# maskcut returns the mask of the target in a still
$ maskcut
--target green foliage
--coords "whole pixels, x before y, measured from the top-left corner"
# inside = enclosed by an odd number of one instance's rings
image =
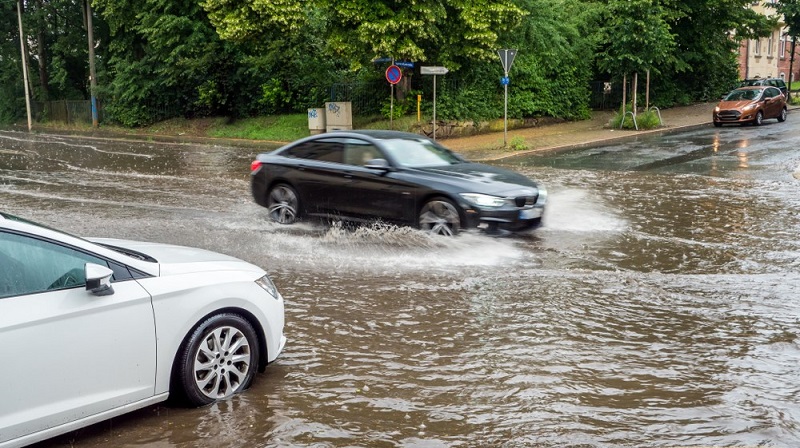
[[[241,119],[233,122],[218,126],[213,126],[209,131],[209,136],[224,138],[238,138],[274,141],[292,141],[309,135],[307,114],[287,114],[265,117],[258,117]]]
[[[523,137],[519,136],[514,136],[509,143],[510,150],[519,151],[523,151],[529,149],[529,146]]]
[[[632,104],[628,104],[626,107],[626,113],[624,116],[624,124],[622,121],[623,119],[623,114],[618,112],[613,116],[609,124],[614,129],[620,129],[621,122],[623,129],[634,130],[638,125],[638,130],[647,130],[657,128],[661,126],[661,122],[656,111],[651,110],[638,113],[635,118],[636,124],[634,126],[634,119],[630,113],[632,110]]]
[[[788,35],[792,37],[797,37],[800,33],[800,0],[778,0],[774,3],[769,2],[764,5],[773,9],[783,18],[783,21],[788,29]]]

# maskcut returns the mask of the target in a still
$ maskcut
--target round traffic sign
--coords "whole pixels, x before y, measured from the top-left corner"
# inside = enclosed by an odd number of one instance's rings
[[[393,84],[397,84],[402,78],[402,72],[400,68],[396,65],[392,65],[387,68],[386,73],[386,78],[389,83]]]

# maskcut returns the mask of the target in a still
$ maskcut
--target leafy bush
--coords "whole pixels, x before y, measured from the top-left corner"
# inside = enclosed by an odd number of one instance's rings
[[[661,121],[656,111],[651,110],[639,113],[634,117],[639,130],[655,129],[661,126]],[[632,111],[632,104],[628,104],[625,111],[624,122],[622,128],[625,129],[636,129],[633,117],[628,113]],[[624,117],[621,113],[617,112],[612,118],[610,122],[610,126],[615,129],[619,129]]]

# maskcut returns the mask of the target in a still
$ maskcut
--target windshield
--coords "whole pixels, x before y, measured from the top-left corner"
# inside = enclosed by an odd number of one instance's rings
[[[764,81],[765,80],[759,79],[747,79],[749,80],[744,80],[740,83],[740,87],[750,86],[754,86],[763,85]]]
[[[461,159],[449,150],[427,139],[388,139],[383,141],[384,146],[389,155],[398,163],[403,166],[417,168],[443,166],[461,163]]]
[[[760,94],[762,90],[734,90],[728,94],[725,98],[726,101],[732,101],[753,100],[757,98]]]

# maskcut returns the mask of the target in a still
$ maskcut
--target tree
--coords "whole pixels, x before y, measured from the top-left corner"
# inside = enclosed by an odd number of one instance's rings
[[[778,14],[783,17],[783,21],[788,30],[788,34],[792,39],[789,73],[789,82],[791,90],[791,82],[794,81],[792,73],[795,56],[795,50],[797,38],[800,33],[800,0],[777,0],[777,3],[767,3],[767,6],[774,8]]]
[[[375,57],[390,57],[420,62],[431,61],[456,69],[469,59],[491,60],[497,47],[498,34],[519,24],[524,12],[511,0],[419,0],[411,2],[399,2],[392,0],[323,0],[310,5],[300,0],[258,0],[243,4],[229,0],[206,0],[203,4],[212,23],[223,38],[239,41],[269,39],[280,33],[295,32],[301,29],[312,13],[319,12],[328,20],[325,39],[332,54],[345,59],[354,69],[362,66]]]

